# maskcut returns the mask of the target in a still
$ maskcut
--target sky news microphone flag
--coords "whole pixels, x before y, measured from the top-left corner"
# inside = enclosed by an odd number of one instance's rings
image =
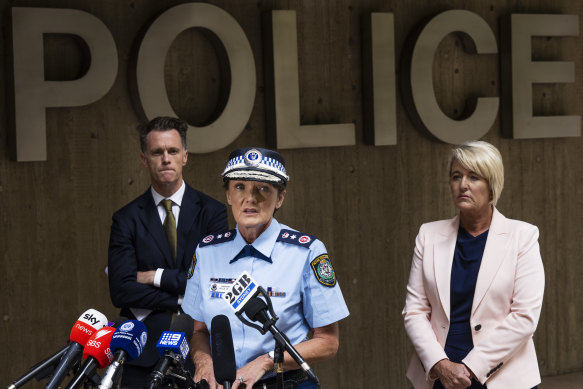
[[[93,333],[107,325],[108,322],[106,316],[94,309],[89,309],[82,314],[72,328],[70,335],[70,339],[71,343],[68,349],[59,362],[53,373],[53,375],[45,387],[45,389],[57,389],[60,385],[69,371],[75,364],[79,362],[81,356],[85,345]]]

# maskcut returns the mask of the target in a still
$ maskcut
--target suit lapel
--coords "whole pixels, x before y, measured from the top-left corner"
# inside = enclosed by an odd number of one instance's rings
[[[141,211],[139,216],[144,226],[148,231],[164,256],[164,260],[170,268],[174,266],[172,261],[170,247],[163,227],[160,218],[157,207],[151,194],[151,190],[150,187],[142,197]]]
[[[508,238],[509,236],[507,219],[494,208],[492,220],[477,279],[472,307],[472,316],[477,309],[489,288],[503,261],[507,252]]]
[[[446,228],[439,232],[441,235],[441,240],[435,243],[434,250],[434,269],[437,287],[441,304],[447,316],[448,320],[450,319],[450,298],[451,276],[451,272],[459,222],[459,217],[452,218],[449,224]]]
[[[189,267],[192,258],[184,258],[185,252],[185,247],[188,247],[192,243],[196,244],[199,242],[190,242],[191,239],[190,234],[195,221],[200,210],[199,198],[197,194],[190,186],[186,185],[186,187],[180,208],[180,212],[177,229],[177,255],[176,262],[179,268],[185,259],[189,262],[184,265]]]

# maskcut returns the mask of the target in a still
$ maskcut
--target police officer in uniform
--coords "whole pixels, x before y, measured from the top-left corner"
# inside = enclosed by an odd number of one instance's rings
[[[274,151],[258,148],[245,148],[232,151],[222,177],[225,184],[226,196],[238,226],[233,230],[207,236],[199,244],[189,274],[182,309],[196,320],[192,339],[193,359],[196,367],[195,380],[207,379],[211,388],[217,388],[210,351],[210,332],[212,318],[221,313],[229,317],[233,339],[238,374],[232,388],[275,387],[273,352],[275,342],[270,334],[263,335],[240,321],[222,295],[243,271],[247,271],[268,293],[279,318],[277,325],[308,363],[328,359],[334,356],[338,349],[339,337],[338,321],[348,316],[348,311],[324,244],[316,238],[279,223],[273,216],[283,203],[288,180],[282,156]],[[316,388],[307,379],[287,351],[284,356],[284,378],[299,388]]]

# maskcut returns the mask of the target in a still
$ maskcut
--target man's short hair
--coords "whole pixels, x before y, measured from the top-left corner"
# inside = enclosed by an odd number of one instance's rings
[[[157,117],[145,124],[138,126],[138,130],[140,138],[140,145],[142,153],[146,151],[147,136],[152,131],[163,131],[176,130],[180,135],[183,148],[186,150],[186,133],[188,129],[188,125],[187,122],[181,119],[172,117],[163,116],[161,117]]]

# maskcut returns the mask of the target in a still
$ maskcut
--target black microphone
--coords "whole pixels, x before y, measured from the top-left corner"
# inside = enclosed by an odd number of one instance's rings
[[[211,326],[211,351],[214,373],[216,381],[226,389],[230,389],[236,377],[236,364],[230,322],[227,316],[223,315],[217,315],[212,319]]]
[[[306,374],[310,380],[319,387],[319,381],[315,374],[309,366],[291,344],[289,340],[274,324],[278,319],[275,313],[269,296],[265,289],[258,285],[248,272],[244,271],[229,288],[223,295],[223,299],[228,303],[235,312],[236,316],[245,324],[254,328],[264,334],[269,330],[278,344],[284,347]],[[243,311],[249,319],[262,323],[262,327],[250,322],[242,316]],[[267,303],[258,297],[260,294],[266,299]],[[267,311],[269,311],[273,317],[269,317]]]
[[[85,344],[94,332],[106,326],[108,322],[106,317],[101,313],[93,309],[89,309],[81,315],[71,330],[70,337],[71,344],[60,360],[53,373],[53,375],[45,387],[45,389],[57,389],[72,367],[79,363]]]
[[[317,385],[319,385],[318,378],[308,364],[304,360],[301,355],[297,352],[289,340],[275,325],[275,321],[269,318],[268,313],[267,314],[268,306],[265,301],[254,295],[242,308],[249,319],[263,324],[263,328],[270,331],[278,343],[284,346],[286,350],[307,375],[310,380]],[[267,298],[268,298],[266,294],[262,294]]]
[[[22,386],[33,378],[39,381],[51,374],[55,366],[61,358],[67,351],[70,345],[68,344],[51,356],[31,367],[31,369],[24,375],[12,383],[7,389],[16,389]]]
[[[192,317],[184,313],[182,313],[175,318],[170,327],[170,331],[164,331],[161,336],[156,346],[161,358],[152,372],[150,376],[151,380],[148,387],[150,389],[156,389],[160,384],[172,367],[180,373],[180,377],[187,381],[192,381],[192,377],[184,368],[184,362],[189,356],[190,347],[189,344],[193,334],[194,324]]]

